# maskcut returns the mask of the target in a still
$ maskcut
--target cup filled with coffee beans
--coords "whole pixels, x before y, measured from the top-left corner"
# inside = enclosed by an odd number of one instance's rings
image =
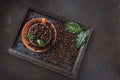
[[[22,35],[21,33],[22,40],[25,46],[30,50],[34,52],[42,52],[46,51],[55,44],[57,34],[56,29],[52,22],[45,18],[35,18],[33,19],[32,19],[25,24],[22,30]]]

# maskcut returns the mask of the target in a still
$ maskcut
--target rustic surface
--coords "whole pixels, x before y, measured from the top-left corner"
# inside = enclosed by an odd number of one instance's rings
[[[93,27],[94,29],[94,33],[91,40],[84,58],[79,73],[79,77],[77,77],[81,80],[120,80],[120,52],[120,40],[119,36],[120,32],[119,21],[120,21],[119,16],[120,5],[119,4],[119,0],[75,0],[77,1],[69,0],[70,1],[61,0],[57,1],[57,0],[29,0],[21,0],[20,2],[11,0],[11,1],[2,2],[1,0],[0,5],[0,11],[1,9],[0,18],[1,18],[0,23],[0,36],[2,37],[0,40],[0,45],[1,43],[0,50],[1,53],[0,58],[0,78],[3,80],[29,80],[58,80],[69,80],[69,79],[63,76],[37,66],[32,64],[28,62],[9,55],[7,51],[10,46],[9,44],[13,41],[13,36],[14,38],[15,32],[16,24],[19,24],[19,19],[21,19],[21,15],[25,13],[24,12],[25,8],[24,7],[27,2],[31,4],[34,4],[41,8],[47,9],[51,11],[53,11],[53,13],[62,14],[68,17],[70,17],[79,21],[83,23],[83,24],[87,24]]]

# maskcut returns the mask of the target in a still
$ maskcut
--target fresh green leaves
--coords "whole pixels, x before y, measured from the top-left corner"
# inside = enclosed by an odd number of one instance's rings
[[[37,39],[37,44],[38,42],[39,46],[44,47],[45,45],[44,41],[40,39]]]
[[[76,41],[77,41],[76,45],[78,49],[79,48],[85,43],[86,36],[87,36],[85,31],[81,31],[79,35],[78,34]]]
[[[80,25],[74,22],[68,22],[64,25],[66,25],[66,29],[70,32],[74,34],[78,33],[79,34],[82,30],[83,29],[79,26]]]
[[[78,34],[76,40],[76,47],[79,48],[85,43],[86,36],[87,36],[85,31],[83,31],[83,30],[80,26],[80,25],[74,22],[67,22],[66,24],[65,22],[66,28],[66,29],[70,32],[74,34]]]
[[[44,47],[45,45],[44,41],[40,39],[37,39],[37,42],[40,47]],[[35,39],[35,35],[31,34],[27,34],[27,38],[29,39],[33,39],[31,40]]]
[[[31,34],[27,34],[27,38],[30,39],[35,39],[35,35]]]

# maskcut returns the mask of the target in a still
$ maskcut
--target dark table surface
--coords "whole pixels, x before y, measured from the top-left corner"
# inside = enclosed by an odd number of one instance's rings
[[[0,1],[0,80],[71,80],[59,74],[33,64],[24,60],[22,60],[13,56],[9,55],[7,51],[10,46],[9,44],[13,41],[14,36],[16,28],[18,28],[14,25],[19,24],[19,20],[24,13],[25,8],[26,4],[31,4],[43,9],[46,9],[56,14],[60,14],[69,17],[78,21],[84,24],[90,25],[90,26],[94,28],[94,32],[91,39],[86,52],[80,68],[78,76],[78,80],[120,80],[120,17],[120,1],[118,0],[58,0],[18,0],[11,0],[7,1],[3,0],[4,1]]]

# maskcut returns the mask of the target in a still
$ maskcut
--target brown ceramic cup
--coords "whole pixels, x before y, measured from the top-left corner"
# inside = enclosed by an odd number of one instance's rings
[[[22,35],[21,33],[22,40],[25,46],[30,50],[34,52],[43,52],[48,50],[48,48],[49,50],[51,46],[53,46],[56,40],[57,34],[56,29],[52,22],[51,23],[48,19],[44,18],[35,18],[33,19],[32,19],[25,24],[22,30]],[[28,40],[27,35],[32,28],[34,26],[38,24],[36,23],[39,23],[43,25],[44,25],[43,28],[46,27],[44,28],[48,29],[47,35],[48,34],[49,35],[44,47],[40,47],[32,42],[33,41],[29,39]],[[39,31],[39,33],[43,32],[44,31]]]

